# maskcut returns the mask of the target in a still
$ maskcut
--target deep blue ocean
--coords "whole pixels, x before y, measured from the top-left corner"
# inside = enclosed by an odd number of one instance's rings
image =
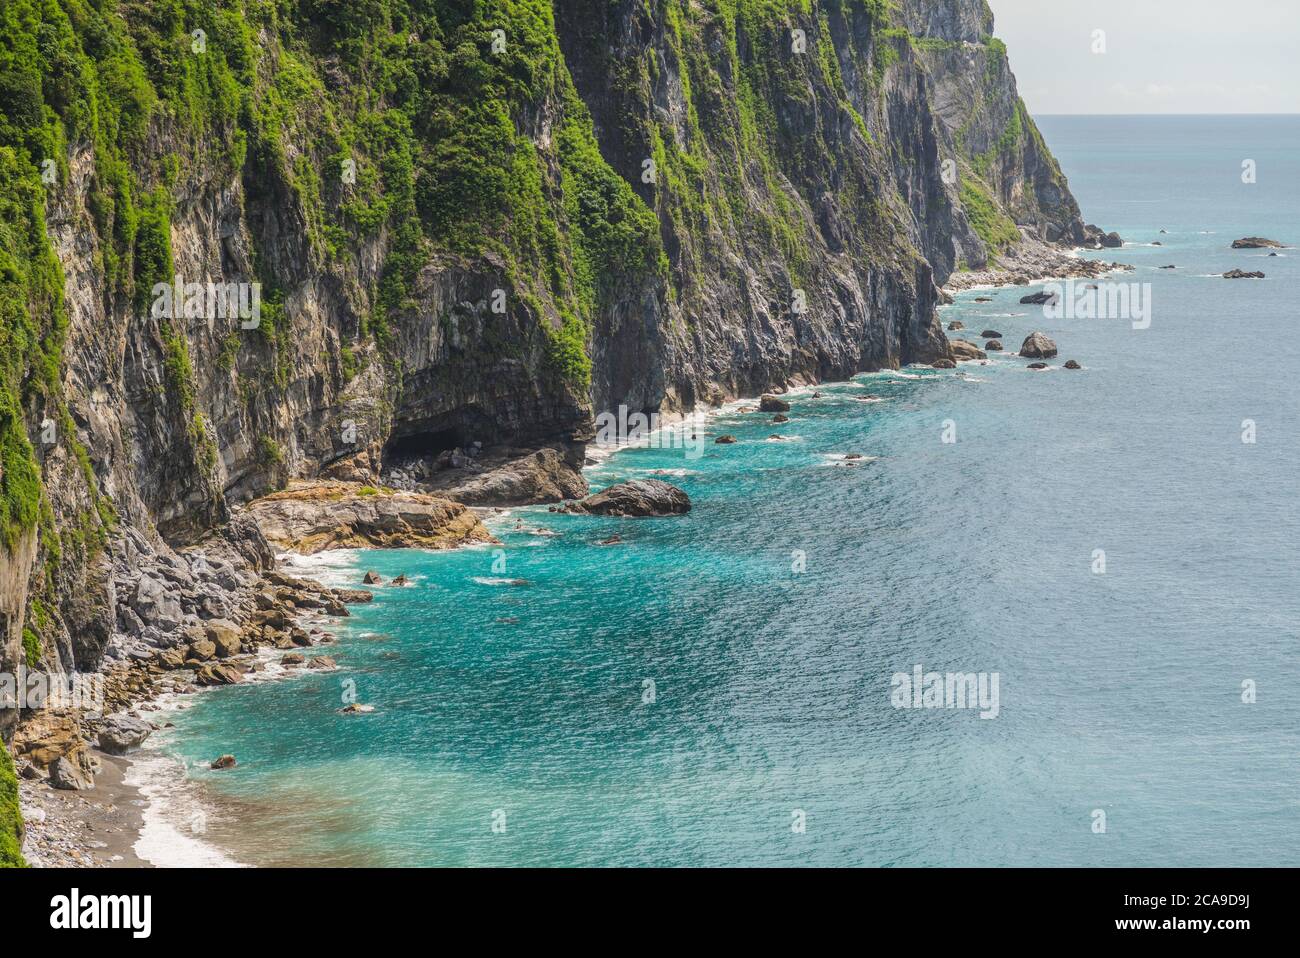
[[[695,503],[687,517],[621,521],[518,509],[494,525],[504,547],[452,553],[347,552],[314,559],[313,570],[335,584],[359,584],[363,570],[412,576],[413,587],[384,587],[337,630],[339,671],[194,695],[159,744],[188,767],[188,784],[153,811],[183,829],[202,803],[201,837],[245,864],[406,865],[1300,865],[1300,350],[1297,251],[1231,251],[1232,239],[1256,234],[1300,245],[1300,116],[1278,117],[1043,117],[1039,123],[1089,221],[1120,232],[1129,244],[1105,255],[1138,268],[1115,280],[1152,284],[1149,329],[1122,319],[1047,319],[1015,289],[963,293],[941,318],[1002,332],[1009,352],[956,372],[909,368],[794,393],[789,424],[733,410],[707,422],[703,457],[665,448],[624,450],[590,471],[593,487],[666,470]],[[891,675],[923,671],[998,673],[999,711],[892,707]],[[1060,345],[1051,369],[1036,373],[1010,352],[1035,328]],[[347,681],[373,714],[338,715]],[[1263,281],[1214,278],[1231,267],[1267,272]],[[226,751],[239,757],[237,769],[211,773],[206,764]],[[1241,182],[1244,159],[1256,161],[1257,183]],[[617,531],[623,545],[594,544]]]

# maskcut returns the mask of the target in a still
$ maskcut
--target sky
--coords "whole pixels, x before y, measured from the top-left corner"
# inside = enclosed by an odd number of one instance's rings
[[[1007,43],[1011,64],[1031,114],[1300,113],[1300,0],[988,0],[996,19],[995,34]],[[1104,52],[1093,52],[1097,30],[1104,31]]]

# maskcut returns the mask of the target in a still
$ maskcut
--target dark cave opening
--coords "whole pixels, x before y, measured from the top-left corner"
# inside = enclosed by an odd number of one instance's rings
[[[408,461],[435,457],[442,452],[465,446],[465,440],[460,430],[453,428],[421,431],[390,437],[385,447],[383,456],[384,462]]]

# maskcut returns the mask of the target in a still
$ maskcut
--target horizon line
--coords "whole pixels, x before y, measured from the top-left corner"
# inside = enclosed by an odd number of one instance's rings
[[[1300,111],[1290,112],[1247,112],[1225,113],[1174,111],[1158,113],[1124,112],[1101,113],[1036,111],[1030,111],[1032,116],[1075,116],[1098,117],[1174,117],[1178,116],[1217,117],[1300,117]]]

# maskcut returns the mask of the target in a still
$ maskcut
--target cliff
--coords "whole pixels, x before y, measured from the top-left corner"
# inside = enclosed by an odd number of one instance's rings
[[[799,380],[830,379],[949,355],[935,312],[940,286],[957,269],[982,267],[1029,236],[1070,245],[1084,238],[1077,205],[1021,101],[983,0],[438,0],[158,0],[7,0],[0,14],[0,574],[0,669],[93,670],[127,619],[123,600],[143,561],[229,527],[235,507],[299,478],[373,478],[387,461],[468,447],[581,449],[596,410],[674,411]],[[13,727],[13,709],[0,710],[0,733]]]

